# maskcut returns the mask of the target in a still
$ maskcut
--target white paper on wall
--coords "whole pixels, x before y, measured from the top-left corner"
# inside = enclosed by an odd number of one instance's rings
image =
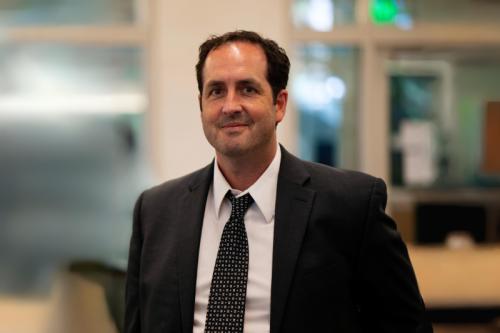
[[[403,175],[404,183],[408,185],[429,185],[434,182],[437,176],[437,171],[435,154],[436,148],[436,142],[435,127],[431,121],[403,121],[401,124],[401,137],[403,156]]]

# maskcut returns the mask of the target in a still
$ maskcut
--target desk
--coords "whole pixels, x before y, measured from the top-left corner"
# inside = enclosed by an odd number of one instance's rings
[[[429,247],[409,246],[409,252],[417,277],[420,289],[431,317],[437,321],[486,322],[500,316],[500,246],[477,246],[473,248],[461,249],[448,249],[442,246]]]

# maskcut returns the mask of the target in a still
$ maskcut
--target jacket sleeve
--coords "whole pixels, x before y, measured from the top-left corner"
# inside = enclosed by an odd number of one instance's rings
[[[141,194],[138,199],[135,205],[133,217],[133,222],[132,233],[130,243],[125,292],[125,309],[124,332],[127,333],[141,333],[140,310],[140,292],[139,288],[140,274],[140,264],[142,244],[142,237],[140,217],[143,194]]]
[[[403,333],[432,333],[432,328],[426,319],[424,303],[419,291],[414,271],[409,258],[407,249],[396,228],[396,223],[384,212],[387,200],[386,185],[381,179],[376,179],[371,190],[358,261],[358,296],[363,332]]]

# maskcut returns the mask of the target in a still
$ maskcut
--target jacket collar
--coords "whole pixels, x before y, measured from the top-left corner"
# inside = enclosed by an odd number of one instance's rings
[[[179,209],[178,223],[179,227],[178,244],[177,259],[180,304],[182,327],[182,332],[191,332],[193,325],[194,307],[196,284],[196,278],[199,248],[204,212],[207,196],[212,179],[214,162],[208,165],[208,166],[194,173],[186,191],[179,193],[182,197]]]
[[[308,222],[315,195],[315,191],[307,187],[310,175],[303,162],[289,153],[281,146],[282,158],[278,182],[278,190],[276,204],[276,211],[273,250],[273,260],[271,294],[271,311],[270,332],[280,332],[290,289],[293,280],[295,268]]]

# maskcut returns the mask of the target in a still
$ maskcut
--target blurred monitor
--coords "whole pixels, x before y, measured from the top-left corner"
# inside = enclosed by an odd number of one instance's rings
[[[445,243],[447,236],[453,232],[467,232],[473,239],[477,243],[481,243],[486,241],[486,211],[484,206],[479,205],[447,204],[423,203],[416,206],[416,244],[438,244]]]

